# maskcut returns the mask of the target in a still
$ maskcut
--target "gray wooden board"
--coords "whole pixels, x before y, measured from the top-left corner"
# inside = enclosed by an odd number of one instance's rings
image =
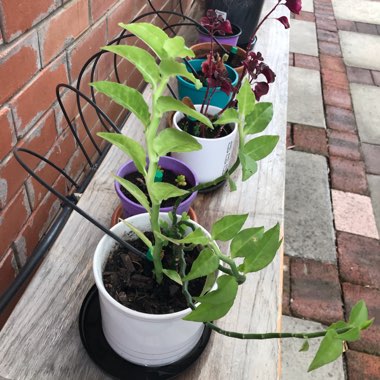
[[[80,341],[78,329],[78,315],[82,301],[93,283],[92,272],[92,256],[102,232],[74,212],[0,333],[0,375],[12,380],[108,379],[89,358]],[[288,32],[283,30],[281,24],[273,21],[266,24],[260,33],[257,46],[277,75],[277,80],[264,100],[274,102],[275,115],[266,133],[281,135],[276,151],[260,163],[258,173],[250,180],[243,184],[238,181],[238,190],[231,194],[226,187],[214,193],[198,197],[194,207],[198,214],[200,223],[209,228],[212,220],[225,214],[250,212],[249,224],[269,227],[280,221],[283,226],[284,202],[285,149],[287,94],[288,50]],[[275,340],[267,341],[242,341],[213,334],[209,344],[199,361],[179,378],[184,379],[251,379],[279,379],[279,342]],[[282,248],[272,264],[264,270],[251,276],[240,291],[233,311],[217,324],[227,329],[245,332],[279,331],[281,316],[282,261]],[[80,201],[78,205],[107,226],[118,203],[110,174],[126,159],[117,149],[111,149]],[[126,124],[125,130],[130,136],[142,140],[142,127],[132,115]],[[266,3],[267,8],[275,2],[271,0]],[[285,6],[281,10],[277,16],[284,14]],[[149,99],[150,95],[147,89],[144,96]]]

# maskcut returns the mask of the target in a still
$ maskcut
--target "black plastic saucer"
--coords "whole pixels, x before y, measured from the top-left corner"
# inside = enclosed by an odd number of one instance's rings
[[[121,380],[154,380],[169,379],[173,378],[183,371],[196,361],[203,351],[207,344],[211,333],[211,329],[205,326],[203,334],[197,344],[189,354],[172,364],[159,367],[147,367],[134,364],[122,358],[111,349],[103,333],[101,323],[100,307],[97,287],[94,285],[87,294],[84,300],[80,311],[79,320],[79,327],[81,340],[91,359],[106,373],[114,379]]]
[[[226,182],[226,180],[223,180],[217,184],[198,191],[198,193],[204,194],[212,192],[218,189],[223,186]]]

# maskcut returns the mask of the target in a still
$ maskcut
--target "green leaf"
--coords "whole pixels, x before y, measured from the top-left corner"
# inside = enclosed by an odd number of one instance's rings
[[[244,153],[244,147],[239,151],[238,155],[242,168],[242,180],[245,181],[249,179],[252,175],[256,173],[257,169],[257,164],[255,160],[250,157],[250,156]]]
[[[169,96],[161,96],[157,102],[157,106],[160,112],[163,113],[173,111],[178,111],[182,113],[192,117],[204,124],[212,130],[213,126],[210,120],[205,116],[193,109],[187,106],[180,101]]]
[[[200,253],[193,263],[190,271],[183,279],[183,281],[189,281],[201,277],[205,276],[216,271],[219,265],[219,259],[217,255],[209,248],[204,248]]]
[[[328,330],[334,330],[341,329],[349,327],[349,325],[344,321],[338,321],[332,324],[328,327]]]
[[[140,240],[144,242],[144,243],[148,248],[152,248],[153,246],[149,239],[146,237],[144,233],[126,220],[123,220],[123,223],[129,228],[138,236]]]
[[[230,123],[237,123],[239,120],[239,116],[237,110],[233,108],[229,108],[227,109],[226,109],[218,119],[218,120],[214,122],[214,125],[222,125]]]
[[[251,160],[258,161],[264,158],[270,154],[276,146],[280,136],[272,135],[265,135],[250,140],[244,145],[243,150],[244,155],[249,157]]]
[[[106,46],[101,49],[112,52],[126,59],[133,64],[142,75],[145,81],[146,82],[156,86],[160,80],[160,73],[159,68],[153,56],[145,50],[135,46],[123,45],[114,45],[110,46]]]
[[[201,297],[194,297],[195,300],[201,303],[199,306],[183,319],[185,320],[203,322],[216,320],[227,314],[234,302],[238,288],[237,280],[232,276],[224,275],[217,279],[218,288],[216,290],[212,291]]]
[[[211,273],[206,277],[206,280],[200,296],[202,296],[211,290],[211,289],[214,285],[216,281],[217,276],[217,272],[216,271]]]
[[[129,156],[134,162],[137,169],[142,175],[146,176],[146,154],[143,147],[138,143],[134,140],[122,134],[116,133],[102,132],[98,132],[97,135],[116,146]]]
[[[145,194],[135,185],[131,182],[123,178],[118,176],[114,176],[115,180],[119,182],[129,193],[133,195],[136,200],[149,212],[150,208],[148,200]]]
[[[242,215],[229,215],[222,218],[215,222],[212,227],[211,232],[212,237],[217,240],[226,241],[230,240],[240,231],[246,220],[249,214],[244,214]]]
[[[161,203],[161,201],[171,198],[178,197],[184,195],[188,193],[188,192],[189,191],[180,189],[173,185],[169,183],[161,182],[156,182],[152,184],[152,195],[151,195],[153,199],[156,203]]]
[[[179,274],[174,270],[162,269],[164,270],[162,270],[165,275],[173,281],[181,285],[183,284],[181,278]]]
[[[343,350],[343,342],[336,337],[336,333],[332,330],[328,330],[320,345],[320,346],[312,362],[309,367],[308,372],[312,371],[325,365],[335,360],[342,354]]]
[[[360,339],[360,331],[359,327],[355,327],[346,332],[341,334],[338,334],[337,338],[342,339],[340,340],[345,341],[352,342],[357,340]]]
[[[303,343],[299,351],[300,352],[305,352],[309,350],[309,343],[307,339],[303,342]]]
[[[207,236],[205,234],[200,228],[197,228],[182,239],[176,241],[180,244],[198,244],[205,245],[210,242],[208,241],[211,239]]]
[[[348,324],[356,326],[360,328],[362,324],[364,324],[368,319],[368,311],[365,303],[363,300],[359,300],[353,307],[350,313]]]
[[[245,121],[244,131],[246,135],[258,133],[264,131],[269,124],[272,119],[273,115],[273,107],[272,103],[263,102],[261,103],[257,103],[254,108],[253,112],[246,116]]]
[[[237,101],[238,99],[238,104],[239,116],[241,116],[245,119],[247,115],[254,111],[255,105],[255,97],[250,84],[247,78],[245,78],[241,87],[237,95],[236,96]]]
[[[232,192],[237,190],[237,187],[235,182],[229,174],[227,174],[227,178],[230,190]]]
[[[122,84],[112,82],[104,81],[100,81],[91,84],[96,90],[108,96],[118,104],[129,110],[131,112],[142,122],[145,127],[149,126],[150,119],[150,115],[148,106],[145,101],[142,95],[135,89]]]
[[[152,24],[148,23],[133,23],[129,24],[119,23],[119,26],[125,29],[140,39],[154,51],[158,57],[162,59],[167,57],[167,53],[164,47],[164,43],[169,40],[169,36],[160,28]]]
[[[360,330],[364,330],[368,328],[373,324],[374,320],[374,318],[371,319],[363,323],[360,328],[362,329]]]
[[[243,264],[239,266],[239,270],[241,270],[245,273],[256,272],[264,268],[272,262],[280,245],[281,245],[281,240],[279,240],[280,228],[279,224],[276,224],[274,227],[264,233],[263,237],[255,244],[254,251],[252,254],[246,256]]]
[[[177,62],[172,59],[163,59],[160,64],[159,67],[161,73],[163,77],[165,77],[169,78],[178,75],[184,77],[188,79],[193,83],[195,84],[196,89],[200,89],[203,86],[200,80],[196,78],[195,77],[192,73],[187,70],[185,65],[182,63]]]
[[[195,56],[195,54],[193,50],[187,47],[186,47],[184,38],[181,36],[176,36],[168,39],[164,42],[163,47],[169,57],[174,58],[196,57]]]
[[[261,239],[264,234],[264,227],[260,227],[256,228],[252,227],[243,230],[238,233],[232,240],[230,250],[232,258],[241,257],[245,257],[251,254],[254,248],[256,243]]]
[[[192,136],[185,132],[172,128],[166,128],[160,132],[158,136],[154,139],[153,143],[153,147],[158,156],[165,156],[169,152],[187,152],[199,150],[202,148],[202,145]]]

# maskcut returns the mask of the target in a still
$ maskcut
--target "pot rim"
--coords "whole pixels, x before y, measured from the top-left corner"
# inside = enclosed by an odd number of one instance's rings
[[[93,258],[93,274],[98,291],[119,310],[123,312],[127,312],[130,316],[140,319],[150,320],[151,322],[172,319],[177,319],[187,315],[191,312],[191,308],[184,309],[177,312],[164,314],[152,314],[140,312],[129,308],[121,304],[112,297],[105,289],[102,277],[98,272],[94,262],[100,263],[99,255],[101,254],[101,245],[107,240],[112,238],[105,234],[98,243]],[[149,213],[145,213],[132,216],[125,219],[131,222],[131,219],[136,219],[149,217]],[[129,230],[129,228],[121,221],[110,229],[114,233],[120,226],[120,225]],[[198,223],[191,220],[191,223],[200,228],[204,231],[211,237],[208,231]],[[162,217],[168,215],[168,213],[160,212],[158,216]],[[99,272],[103,273],[103,267]],[[182,217],[179,214],[178,217]],[[109,252],[107,256],[108,259]]]
[[[231,26],[234,32],[234,29],[236,32],[231,35],[227,36],[215,36],[216,39],[227,40],[225,39],[235,38],[236,36],[240,36],[242,33],[242,29],[237,25],[233,23],[231,23]],[[199,26],[197,26],[197,31],[203,35],[208,36],[211,38],[211,35],[208,33],[203,32]]]

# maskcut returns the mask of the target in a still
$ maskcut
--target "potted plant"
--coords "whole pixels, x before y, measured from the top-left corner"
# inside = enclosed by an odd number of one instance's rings
[[[118,83],[100,82],[92,84],[96,90],[110,97],[118,103],[123,98],[123,105],[141,120],[146,142],[146,152],[140,144],[125,136],[123,150],[132,158],[145,180],[151,204],[140,190],[116,177],[140,202],[148,212],[122,221],[113,228],[115,232],[129,241],[129,251],[120,253],[120,258],[124,263],[121,271],[123,282],[127,287],[122,290],[116,285],[107,285],[109,291],[119,297],[119,303],[112,301],[104,283],[116,259],[118,249],[110,238],[103,238],[98,247],[94,262],[94,273],[99,291],[103,295],[100,299],[104,333],[113,348],[127,359],[143,365],[154,366],[161,365],[175,360],[189,350],[199,336],[201,330],[206,327],[226,336],[243,339],[299,338],[304,340],[303,350],[307,350],[308,338],[325,336],[309,370],[317,368],[337,358],[342,353],[344,341],[358,340],[361,330],[371,325],[364,302],[360,302],[353,308],[348,322],[341,321],[334,324],[324,331],[313,333],[276,333],[254,334],[225,331],[212,322],[226,315],[233,305],[239,286],[243,285],[248,274],[263,269],[272,261],[281,243],[279,224],[265,231],[263,227],[255,228],[242,228],[248,215],[227,215],[215,222],[209,233],[200,226],[190,221],[185,213],[181,216],[176,215],[175,209],[171,214],[159,214],[160,203],[166,199],[185,196],[194,189],[186,191],[167,183],[154,181],[158,166],[159,158],[169,152],[182,152],[191,144],[194,150],[201,148],[196,140],[185,132],[171,128],[158,132],[159,121],[166,112],[179,111],[199,121],[209,128],[213,125],[207,117],[177,100],[163,95],[164,89],[170,78],[176,75],[185,75],[199,87],[199,81],[175,60],[192,54],[181,37],[170,38],[160,29],[150,24],[137,24],[120,25],[140,39],[152,49],[161,62],[157,64],[154,57],[144,50],[134,46],[115,46],[105,48],[131,61],[152,88],[152,102],[149,109],[140,92]],[[270,152],[273,148],[273,141],[255,139],[245,142],[245,135],[258,126],[261,114],[255,107],[255,97],[248,80],[244,80],[237,96],[239,107],[226,109],[220,116],[223,120],[237,123],[239,135],[239,160],[241,164],[243,180],[249,178],[255,171],[257,165],[255,159],[258,151]],[[157,293],[163,290],[164,307],[173,308],[172,312],[182,318],[181,325],[167,320],[167,311],[163,315],[147,316],[145,300],[156,294],[157,300],[163,299]],[[216,240],[231,242],[229,254],[224,253],[217,245]],[[145,337],[135,337],[134,330],[149,329],[149,343]],[[118,140],[113,133],[99,133],[109,142],[118,144]],[[149,322],[149,327],[141,327],[138,321],[142,313]],[[140,345],[131,354],[128,350],[128,340]],[[172,303],[175,299],[186,306],[179,311]],[[166,332],[176,326],[173,343]],[[131,291],[128,287],[133,278],[138,287]],[[225,174],[226,178],[235,169],[235,165]],[[113,311],[107,307],[109,302],[114,304]],[[146,167],[146,154],[149,160]],[[147,358],[144,350],[150,353]],[[124,319],[127,313],[130,319]]]

